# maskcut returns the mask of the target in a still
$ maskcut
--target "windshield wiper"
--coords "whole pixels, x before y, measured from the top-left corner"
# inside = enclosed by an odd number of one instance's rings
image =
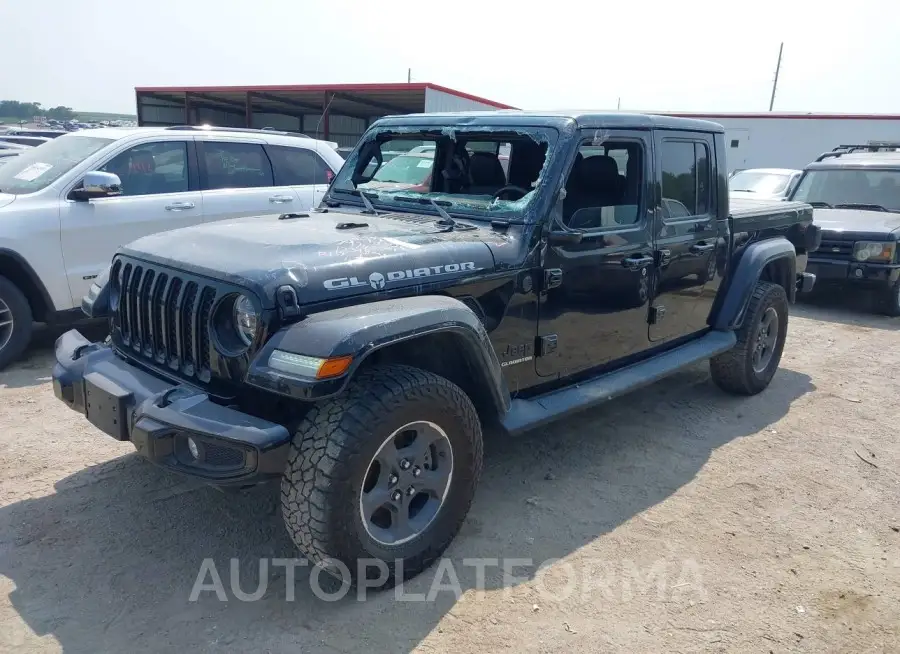
[[[441,220],[435,222],[437,224],[447,226],[452,228],[457,225],[456,221],[451,216],[448,212],[444,209],[432,198],[428,198],[431,204],[436,210],[441,217]]]
[[[745,192],[756,193],[756,191],[752,189],[732,189],[733,191],[740,192]]]
[[[839,208],[860,209],[878,211],[887,212],[888,210],[884,207],[880,205],[876,204],[862,203],[841,203],[834,205],[834,208]]]
[[[341,189],[345,192],[349,193],[353,195],[358,195],[363,203],[365,207],[365,211],[362,213],[368,213],[374,215],[378,215],[378,213],[365,193],[357,189],[351,190],[347,190]],[[374,195],[375,199],[379,199],[378,195]]]
[[[447,211],[443,209],[443,206],[452,206],[452,203],[448,201],[439,201],[432,198],[417,198],[405,196],[393,197],[393,201],[415,203],[428,205],[429,204],[435,208],[441,218],[434,223],[440,226],[447,228],[447,232],[456,229],[466,230],[471,229],[476,229],[475,226],[465,223],[461,223],[455,220]]]
[[[806,203],[814,207],[821,208],[834,208],[829,203],[820,201],[812,201]]]

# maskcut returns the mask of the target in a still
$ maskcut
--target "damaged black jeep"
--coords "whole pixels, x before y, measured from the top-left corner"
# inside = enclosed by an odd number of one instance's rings
[[[83,301],[87,315],[109,317],[110,340],[93,344],[73,330],[56,342],[55,395],[113,438],[132,442],[140,454],[161,467],[221,486],[240,487],[280,479],[284,521],[296,545],[313,561],[384,587],[416,575],[439,557],[457,533],[469,509],[482,468],[482,428],[514,435],[608,400],[701,360],[709,359],[713,381],[728,392],[749,395],[765,390],[778,367],[787,332],[789,303],[815,279],[804,271],[806,256],[820,241],[807,204],[784,202],[729,208],[723,128],[713,123],[648,115],[494,112],[473,114],[417,115],[383,118],[367,130],[317,208],[305,213],[270,215],[209,224],[143,238],[118,250],[109,272]],[[376,568],[357,569],[361,559],[380,561]]]

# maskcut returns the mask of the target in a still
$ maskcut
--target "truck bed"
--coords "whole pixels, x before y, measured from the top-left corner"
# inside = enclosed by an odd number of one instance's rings
[[[818,248],[820,240],[820,230],[808,229],[813,223],[813,207],[805,203],[764,199],[758,200],[741,198],[737,199],[729,198],[729,217],[733,234],[745,233],[750,234],[758,233],[762,235],[782,234],[792,242],[799,253],[810,252]]]

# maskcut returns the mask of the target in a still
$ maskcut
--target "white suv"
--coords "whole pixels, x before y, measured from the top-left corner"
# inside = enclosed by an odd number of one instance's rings
[[[73,132],[26,151],[0,166],[0,369],[19,356],[28,345],[34,321],[58,324],[81,318],[80,305],[93,280],[107,268],[117,247],[146,235],[209,221],[264,214],[306,211],[318,204],[343,162],[331,143],[285,132],[183,126],[179,127],[105,128]]]

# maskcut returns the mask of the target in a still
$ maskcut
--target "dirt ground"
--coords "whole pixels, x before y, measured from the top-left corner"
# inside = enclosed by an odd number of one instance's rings
[[[439,577],[435,568],[408,584],[399,598],[393,590],[359,601],[354,592],[337,601],[320,600],[308,568],[298,568],[292,586],[283,567],[260,572],[259,561],[297,556],[283,528],[272,488],[229,496],[149,466],[54,399],[49,383],[53,334],[44,334],[24,362],[0,375],[0,651],[7,652],[656,652],[900,652],[900,410],[900,321],[867,314],[864,309],[816,304],[795,307],[781,370],[766,393],[746,400],[727,396],[712,387],[705,366],[692,369],[624,399],[516,440],[487,439],[484,477],[471,512]],[[209,559],[225,585],[221,598],[209,587],[190,600],[204,560]],[[258,601],[242,601],[261,578],[268,583]],[[489,556],[481,584],[470,560]],[[457,598],[452,584],[426,598],[450,579],[456,571],[462,595]]]

